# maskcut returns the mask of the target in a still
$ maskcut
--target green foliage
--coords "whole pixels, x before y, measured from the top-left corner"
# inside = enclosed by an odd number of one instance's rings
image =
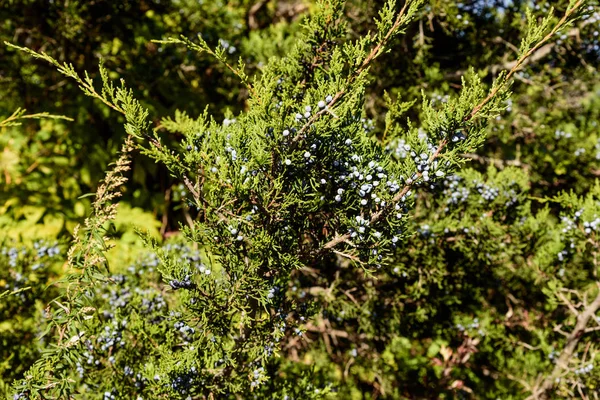
[[[580,1],[554,2],[557,18],[545,1],[530,9],[527,2],[386,1],[373,3],[324,0],[309,5],[310,13],[297,22],[281,23],[244,35],[234,27],[247,8],[249,27],[260,26],[259,12],[275,19],[276,2],[233,2],[226,7],[178,2],[185,17],[201,25],[206,11],[213,11],[232,27],[235,43],[204,31],[194,39],[178,29],[178,13],[150,14],[168,25],[151,44],[172,55],[184,50],[221,73],[217,90],[227,92],[234,75],[241,89],[219,97],[219,105],[180,104],[171,116],[149,100],[139,84],[112,83],[118,76],[100,65],[101,90],[90,75],[46,52],[9,44],[10,48],[46,62],[79,86],[83,93],[121,114],[126,138],[119,157],[101,183],[81,215],[89,215],[76,230],[64,271],[35,272],[44,256],[17,245],[6,245],[0,260],[8,265],[0,279],[8,353],[2,366],[2,390],[21,398],[351,398],[509,398],[592,397],[597,390],[599,316],[600,184],[592,178],[597,175],[598,77],[590,64],[598,58],[598,35],[589,27],[600,20],[593,6]],[[165,199],[164,215],[179,213],[177,237],[165,241],[167,225],[128,197],[128,170],[139,168],[133,150],[168,171],[172,185],[154,194]],[[47,213],[43,207],[23,208],[5,223],[33,227]],[[590,43],[583,54],[575,56],[578,36]],[[145,249],[135,263],[127,266],[142,242]],[[18,298],[38,305],[24,310]],[[26,139],[18,146],[15,154],[26,152]],[[220,104],[242,98],[245,104]],[[38,290],[50,282],[52,291]],[[116,211],[122,193],[127,198]]]
[[[0,297],[2,301],[0,305],[0,358],[2,362],[0,366],[0,391],[7,393],[13,380],[20,378],[32,363],[39,358],[45,347],[45,343],[34,339],[38,335],[43,332],[47,325],[44,315],[44,307],[59,293],[54,288],[45,286],[58,278],[60,271],[60,247],[56,244],[39,241],[24,243],[18,243],[10,241],[4,241],[0,250]]]
[[[260,34],[263,28],[269,29],[270,18],[279,18],[282,23],[292,16],[276,17],[272,7],[253,11],[255,23],[251,28],[246,19],[251,3],[245,0],[232,2],[225,8],[218,2],[177,1],[173,2],[145,1],[131,1],[123,4],[109,2],[20,0],[0,3],[0,40],[14,42],[52,55],[61,65],[66,62],[77,72],[91,71],[90,78],[98,81],[97,64],[101,61],[109,70],[111,80],[127,79],[130,86],[143,96],[144,107],[156,114],[165,114],[181,106],[194,113],[210,104],[214,113],[223,114],[225,106],[241,110],[245,96],[234,79],[210,57],[198,57],[182,49],[168,48],[151,43],[151,39],[201,32],[209,43],[215,44],[221,40],[230,44],[234,55],[245,54],[246,33]],[[30,120],[19,127],[2,130],[2,173],[0,177],[3,186],[1,194],[3,230],[10,228],[11,236],[28,235],[30,227],[22,227],[11,222],[24,222],[20,210],[24,206],[44,207],[44,212],[36,224],[46,237],[67,236],[91,209],[89,201],[77,197],[94,190],[108,164],[117,152],[124,137],[121,117],[110,113],[103,103],[86,100],[76,85],[70,85],[55,72],[53,64],[29,63],[30,56],[1,45],[0,118],[11,115],[19,106],[32,110],[46,110],[74,118],[74,122],[36,123]],[[159,166],[139,156],[134,156],[136,167],[123,199],[134,207],[140,207],[163,221],[162,234],[176,229],[185,217],[164,194],[178,184]]]

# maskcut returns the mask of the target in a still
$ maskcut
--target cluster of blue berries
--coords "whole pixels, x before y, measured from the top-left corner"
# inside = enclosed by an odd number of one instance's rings
[[[496,199],[500,193],[500,192],[499,188],[487,185],[488,184],[483,183],[479,183],[475,186],[480,195],[482,199],[482,200],[479,201],[481,202],[485,201],[490,202]]]
[[[476,180],[469,182],[465,182],[461,176],[457,175],[450,175],[445,178],[442,185],[446,206],[445,211],[448,212],[451,206],[456,206],[467,202],[474,190],[478,195],[477,199],[478,203],[483,204],[492,202],[499,198],[504,201],[504,206],[509,207],[518,203],[518,192],[516,189],[516,181],[511,181],[507,182],[500,186],[494,186],[494,185]]]
[[[133,290],[141,297],[141,302],[140,306],[141,310],[144,315],[156,314],[160,315],[167,307],[167,304],[162,294],[154,289],[144,289],[137,287]]]
[[[589,220],[583,220],[581,216],[585,213],[585,209],[580,209],[574,213],[572,218],[566,215],[561,216],[562,229],[562,233],[568,233],[578,228],[578,224],[581,224],[585,235],[590,235],[595,233],[599,230],[600,226],[600,218],[596,215],[592,216]]]
[[[232,54],[236,52],[237,50],[237,48],[229,43],[230,42],[224,39],[220,38],[219,39],[218,41],[220,46],[230,54]]]
[[[435,233],[433,233],[429,224],[424,224],[417,228],[417,232],[422,236],[426,238],[433,237],[435,236]]]
[[[457,3],[458,9],[465,12],[471,13],[480,17],[490,19],[497,15],[503,15],[513,4],[513,0],[475,0],[473,1],[465,2],[461,2]],[[497,14],[493,14],[495,10]]]
[[[452,136],[451,137],[451,142],[454,143],[455,143],[466,140],[466,136],[464,132],[461,130],[456,130]]]
[[[560,262],[565,262],[575,251],[576,247],[574,233],[578,232],[578,227],[580,223],[584,226],[584,232],[586,235],[592,233],[592,228],[589,221],[581,221],[581,218],[584,213],[584,209],[579,209],[571,216],[564,214],[560,216],[561,224],[562,228],[561,233],[564,237],[567,243],[563,249],[557,253],[557,257]],[[596,222],[598,220],[594,218],[594,231],[596,230],[600,221]]]
[[[362,125],[363,129],[367,134],[373,132],[375,128],[375,126],[372,119],[369,119],[361,118]]]
[[[176,321],[173,326],[176,331],[178,331],[182,338],[186,343],[186,344],[193,341],[193,336],[195,333],[195,329],[184,322],[180,321]]]
[[[196,367],[192,366],[192,367],[185,371],[177,374],[173,377],[172,376],[171,383],[167,385],[174,391],[182,395],[187,395],[192,393],[199,382],[199,374]]]
[[[34,252],[32,252],[30,248],[26,246],[18,247],[12,246],[8,247],[4,245],[0,251],[0,255],[8,257],[8,265],[13,268],[17,267],[20,254],[23,260],[24,259],[31,256],[39,262],[43,259],[55,259],[61,252],[58,243],[54,242],[53,245],[46,241],[35,241],[33,244],[33,248]],[[43,263],[38,263],[33,270],[43,267]]]
[[[231,235],[235,240],[236,241],[240,242],[243,241],[244,237],[240,231],[239,230],[238,231],[239,227],[230,225],[230,226],[227,227],[227,229]]]
[[[112,390],[114,391],[105,391],[103,394],[103,400],[117,400],[116,393],[117,395],[116,391]]]
[[[431,105],[434,106],[447,103],[449,101],[450,97],[449,95],[434,94],[431,98]]]
[[[40,258],[47,257],[51,258],[60,255],[60,248],[56,242],[51,245],[45,241],[37,241],[32,244],[34,248],[37,252],[37,257]]]
[[[194,276],[198,277],[198,273],[202,275],[210,275],[212,271],[202,261],[200,252],[182,244],[177,243],[175,244],[168,244],[163,247],[164,252],[177,260],[177,264],[185,267],[181,270],[173,272],[178,276],[169,280],[168,283],[174,290],[183,289],[189,290],[195,288],[197,284],[194,280]]]
[[[267,299],[270,301],[274,301],[274,300],[279,293],[280,295],[280,288],[277,286],[275,286],[270,289],[269,290],[267,294]]]
[[[574,373],[577,375],[583,375],[591,373],[594,368],[594,366],[593,364],[589,364],[585,366],[577,369],[575,369]]]
[[[223,120],[223,124],[226,128],[227,127],[237,122],[235,118],[229,119],[230,118],[226,118]]]
[[[185,275],[182,279],[182,280],[173,279],[169,281],[170,286],[175,290],[180,289],[192,289],[195,285],[191,280],[191,276],[189,275]]]
[[[101,294],[102,299],[108,302],[110,308],[103,311],[104,318],[111,319],[114,317],[113,311],[117,309],[122,309],[128,305],[132,297],[132,293],[129,287],[125,286],[126,287],[117,287],[113,289],[111,288],[106,292]],[[123,275],[112,275],[112,280],[122,286],[125,282],[125,279]]]
[[[572,255],[572,251],[575,247],[574,241],[570,243],[570,248],[566,248],[562,250],[557,253],[557,257],[560,262],[564,262],[571,253]],[[563,277],[564,273],[564,268],[563,270],[559,271],[559,276]]]
[[[600,218],[597,217],[590,221],[583,221],[583,225],[585,235],[590,235],[594,232],[597,232],[600,227]]]
[[[254,388],[261,385],[264,381],[265,375],[265,371],[263,367],[259,367],[252,372],[251,387]]]
[[[51,272],[45,268],[48,263],[54,262],[60,260],[60,248],[56,242],[52,243],[45,241],[35,241],[32,248],[28,246],[3,246],[0,250],[0,259],[5,258],[9,267],[0,272],[0,288],[0,292],[5,290],[14,291],[30,286],[35,286],[41,277],[40,275],[46,275]],[[29,301],[34,301],[34,294],[30,291],[23,291],[16,294],[21,300],[23,306]],[[36,277],[32,276],[32,271]]]
[[[322,144],[319,138],[312,138],[312,142],[307,144],[309,148],[304,150],[302,157],[306,165],[310,165],[315,163],[315,156],[319,146]],[[307,123],[313,115],[314,110],[311,105],[306,105],[303,109],[295,113],[294,117],[294,121],[299,127]],[[281,133],[281,138],[279,142],[285,152],[289,147],[292,139],[296,137],[297,129],[294,127],[286,127]],[[326,109],[333,99],[332,95],[328,95],[325,100],[318,101],[316,108],[320,111]],[[287,166],[292,165],[292,159],[288,155],[282,162]],[[269,135],[272,136],[274,131],[270,127],[269,131]]]
[[[15,247],[11,247],[7,249],[3,247],[2,252],[3,255],[7,255],[9,259],[9,267],[13,268],[17,266],[17,262],[19,254],[19,250]]]
[[[446,205],[456,205],[464,203],[468,200],[470,194],[470,190],[462,183],[462,178],[458,175],[450,175],[444,180],[443,184],[444,188],[443,193],[446,200]],[[444,211],[449,212],[449,207],[446,207]]]
[[[370,204],[385,207],[386,203],[383,198],[388,197],[383,193],[385,186],[381,184],[386,181],[389,194],[393,194],[399,189],[399,185],[397,181],[387,181],[388,175],[384,168],[379,165],[377,161],[371,160],[365,165],[361,156],[355,154],[350,158],[350,162],[346,161],[342,164],[338,162],[333,165],[341,171],[335,179],[339,187],[335,189],[335,202],[341,202],[346,191],[353,191],[360,199],[360,205],[364,207]]]
[[[419,128],[417,136],[418,142],[414,147],[407,143],[405,139],[399,138],[390,142],[386,147],[387,152],[393,154],[399,159],[404,160],[408,159],[413,161],[409,168],[413,171],[405,181],[409,185],[420,185],[426,183],[432,190],[438,181],[446,176],[445,167],[440,164],[438,160],[433,158],[437,155],[439,149],[437,144],[433,143],[426,132]],[[459,129],[450,137],[452,144],[466,139],[466,137]]]
[[[558,129],[555,132],[555,138],[557,139],[566,138],[564,139],[569,139],[573,136],[572,135],[570,132],[566,132],[562,130]]]
[[[600,19],[600,12],[596,11],[596,8],[590,5],[587,9],[587,14],[582,17],[585,22],[586,33],[582,34],[581,47],[582,51],[594,60],[600,60],[600,29],[599,25]],[[587,32],[587,31],[591,31],[591,35]]]
[[[466,326],[460,323],[457,323],[455,327],[460,333],[465,332],[468,330],[473,330],[477,329],[477,334],[481,336],[485,336],[485,332],[481,329],[480,328],[479,320],[478,318],[474,318],[472,322]]]
[[[410,178],[407,181],[408,185],[414,182],[418,183],[419,178],[420,179],[424,182],[430,182],[432,178],[429,173],[435,170],[434,174],[435,178],[443,178],[445,175],[444,171],[438,168],[439,161],[435,160],[431,161],[433,156],[437,151],[438,147],[429,142],[427,144],[427,151],[423,152],[419,154],[415,151],[411,151],[410,154],[415,165],[416,170],[421,174],[420,178],[416,173]]]
[[[311,117],[312,113],[312,108],[310,105],[306,105],[304,109],[304,113],[296,113],[295,116],[295,120],[297,123],[301,123],[303,119],[308,119]]]
[[[409,153],[410,147],[404,138],[398,138],[393,140],[386,146],[386,150],[390,153],[394,155],[398,159],[402,160],[407,157]]]
[[[120,324],[115,320],[112,321],[112,326],[104,326],[104,330],[100,332],[96,340],[100,346],[100,350],[104,352],[108,352],[109,350],[113,350],[117,347],[125,347],[125,342],[123,338],[122,331],[118,325],[127,325],[125,320]],[[90,363],[89,360],[94,358],[88,359],[88,364]]]

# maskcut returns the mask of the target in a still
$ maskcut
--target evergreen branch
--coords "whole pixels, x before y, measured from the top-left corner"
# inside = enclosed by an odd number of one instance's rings
[[[12,291],[8,290],[3,291],[5,292],[0,292],[0,299],[26,291],[32,288],[29,285],[28,287],[20,288]]]
[[[363,72],[375,58],[379,56],[393,35],[406,23],[410,21],[411,17],[411,13],[409,13],[407,18],[406,12],[409,6],[415,11],[421,4],[424,0],[407,0],[402,8],[399,12],[392,26],[384,36],[370,52],[364,60],[359,68],[354,72],[352,80]]]
[[[102,88],[100,94],[95,88],[92,79],[86,71],[83,79],[76,71],[72,64],[64,63],[62,64],[55,59],[44,52],[37,52],[28,48],[15,45],[5,41],[4,44],[11,48],[24,52],[36,58],[41,59],[55,66],[58,72],[78,83],[79,87],[83,92],[86,95],[99,100],[112,109],[120,113],[126,117],[127,123],[125,126],[127,133],[139,138],[143,136],[148,137],[145,131],[149,126],[147,121],[148,113],[134,97],[132,90],[127,88],[123,79],[120,80],[121,86],[115,87],[109,79],[108,72],[101,63],[99,67],[102,83]]]
[[[0,122],[0,127],[15,126],[20,125],[20,122],[16,121],[23,119],[60,119],[69,121],[73,121],[73,119],[69,117],[62,115],[56,115],[50,114],[46,112],[31,114],[25,114],[26,110],[21,108],[17,108],[14,113],[5,119]]]
[[[96,91],[93,85],[92,79],[86,74],[85,78],[81,78],[72,65],[65,62],[63,64],[44,52],[37,52],[26,47],[18,46],[4,40],[4,44],[11,48],[24,52],[36,58],[41,59],[55,66],[59,72],[65,76],[74,80],[78,83],[81,90],[88,96],[96,98],[114,110],[119,112],[125,115],[125,110],[113,102],[104,93],[100,94]]]
[[[521,65],[522,66],[538,61],[549,55],[552,51],[558,47],[556,43],[547,43],[542,46],[537,48]],[[487,67],[492,74],[495,74],[499,71],[513,69],[518,60],[511,60],[513,61],[495,64]],[[590,24],[590,21],[583,21],[578,27],[570,30],[566,33],[566,37],[575,38],[579,36],[582,28]],[[445,79],[457,79],[469,72],[466,70],[458,70],[456,71],[445,75]],[[503,39],[499,37],[496,41],[500,41]]]
[[[81,272],[71,272],[58,282],[68,283],[66,294],[67,306],[58,302],[59,297],[51,302],[59,306],[59,318],[52,317],[51,323],[58,332],[58,342],[54,349],[45,353],[31,368],[35,369],[39,368],[45,373],[43,378],[47,383],[42,389],[49,390],[57,386],[62,382],[69,382],[70,378],[52,360],[78,343],[85,333],[78,330],[68,340],[64,341],[66,333],[73,330],[73,322],[78,321],[80,317],[87,318],[88,313],[95,312],[96,308],[84,305],[89,301],[86,295],[87,290],[93,287],[101,274],[100,264],[108,268],[104,254],[111,246],[107,244],[108,239],[102,235],[105,223],[115,218],[117,205],[112,201],[121,195],[117,190],[128,180],[122,174],[130,169],[130,154],[134,148],[132,135],[128,135],[121,150],[121,154],[114,166],[106,175],[96,192],[96,198],[92,205],[92,214],[85,220],[83,228],[84,235],[79,234],[80,229],[78,225],[74,231],[74,241],[68,252],[67,264],[72,270],[76,269]],[[26,375],[26,385],[37,385],[30,379],[40,379],[36,374]],[[68,363],[62,363],[62,368],[68,370]]]
[[[402,27],[412,20],[414,14],[424,0],[407,0],[402,8],[398,13],[394,22],[390,28],[375,46],[374,46],[358,68],[354,70],[347,80],[346,88],[339,91],[334,95],[328,105],[314,114],[298,131],[292,141],[292,146],[303,138],[305,132],[315,123],[318,118],[327,113],[332,113],[330,108],[336,104],[346,93],[351,84],[368,68],[372,61],[380,55],[388,42]]]
[[[246,87],[259,104],[261,103],[258,93],[254,87],[249,81],[249,76],[244,71],[244,64],[240,57],[239,62],[239,68],[236,68],[229,64],[224,55],[224,49],[220,44],[217,50],[213,50],[199,34],[198,37],[200,44],[196,44],[181,34],[181,39],[169,38],[162,40],[152,40],[152,42],[162,44],[183,44],[190,49],[200,53],[205,52],[209,54],[228,68],[231,72],[235,74]]]
[[[267,104],[259,108],[250,89],[249,108],[233,123],[229,112],[221,125],[206,113],[194,119],[180,112],[149,134],[149,147],[137,146],[182,183],[167,191],[168,209],[178,210],[180,200],[189,229],[181,222],[178,242],[161,246],[147,234],[142,241],[154,253],[110,278],[106,250],[111,248],[106,228],[114,217],[135,137],[145,131],[147,114],[127,89],[113,87],[101,66],[102,86],[96,92],[88,75],[81,78],[65,64],[52,64],[75,76],[85,93],[106,103],[126,116],[127,140],[121,155],[97,190],[86,222],[76,230],[59,296],[44,311],[44,355],[14,384],[18,398],[73,398],[89,388],[108,399],[139,396],[161,398],[212,398],[232,396],[328,398],[313,382],[339,380],[333,369],[317,371],[300,382],[296,379],[306,368],[299,363],[303,354],[326,357],[323,362],[344,367],[339,393],[363,392],[351,383],[362,368],[380,371],[364,382],[376,395],[393,396],[407,382],[406,393],[471,394],[494,385],[499,393],[510,393],[519,363],[502,355],[481,364],[499,382],[454,379],[475,351],[487,352],[491,346],[477,347],[485,339],[528,354],[525,361],[537,360],[538,378],[531,385],[519,380],[531,395],[555,366],[544,370],[546,353],[558,357],[546,338],[559,337],[555,346],[566,354],[560,390],[571,380],[585,389],[580,372],[598,364],[592,341],[579,336],[600,329],[591,320],[577,336],[562,324],[548,324],[555,315],[574,330],[596,293],[589,290],[572,302],[556,291],[560,278],[543,287],[534,285],[557,269],[574,285],[590,283],[588,274],[570,272],[588,264],[588,242],[595,242],[600,228],[599,187],[586,204],[572,198],[562,200],[567,210],[559,223],[552,220],[549,208],[534,214],[527,196],[530,180],[522,168],[489,168],[487,175],[458,167],[470,158],[504,167],[511,163],[469,154],[482,145],[492,117],[501,110],[517,73],[503,72],[488,91],[475,73],[465,76],[461,93],[439,103],[424,96],[420,127],[398,123],[413,102],[389,104],[383,140],[373,136],[371,121],[361,120],[361,114],[371,109],[366,90],[370,78],[370,66],[412,18],[421,0],[386,0],[374,33],[346,42],[346,25],[342,23],[344,0],[319,0],[320,10],[306,23],[307,35],[286,58],[272,58],[254,87]],[[434,368],[444,376],[433,386],[414,384],[379,366],[402,358],[416,343],[420,361],[408,369]],[[505,69],[531,62],[547,44],[527,56],[552,28],[547,17],[540,26],[530,28],[515,61]],[[452,324],[433,339],[429,334],[437,319],[435,302],[447,305]],[[202,38],[191,45],[227,62],[226,43],[208,51]],[[5,252],[12,265],[30,261],[16,247]],[[8,289],[26,285],[24,281],[10,270]],[[175,135],[175,143],[161,143],[160,127]],[[576,317],[552,311],[561,299]],[[291,351],[282,363],[274,358],[284,349]],[[516,333],[508,339],[489,333],[503,331]],[[571,372],[576,359],[587,366]],[[243,65],[233,73],[246,80]],[[418,52],[429,45],[422,35]],[[417,225],[419,234],[404,240]],[[538,172],[526,155],[522,161]],[[574,352],[587,345],[582,358]],[[467,299],[473,307],[460,307]],[[433,191],[421,197],[426,186]],[[198,215],[186,210],[196,206]],[[186,43],[184,38],[169,43]]]
[[[569,22],[569,17],[574,14],[576,10],[584,4],[584,0],[578,0],[573,6],[569,8],[565,14],[547,35],[522,55],[518,58],[513,68],[501,79],[500,83],[495,84],[487,97],[474,107],[465,119],[464,123],[474,118],[492,99],[496,97],[502,88],[506,87],[510,79],[524,61],[555,34],[562,27]],[[411,182],[406,184],[394,197],[390,204],[373,214],[369,222],[373,224],[392,211],[394,205],[400,201],[413,187],[413,182],[422,177],[422,172],[416,172],[415,177]],[[349,232],[342,235],[338,235],[320,248],[316,253],[315,259],[321,257],[325,252],[350,239],[351,235]],[[440,142],[436,151],[429,159],[430,163],[437,159],[448,144],[448,139],[444,138]]]
[[[494,86],[486,98],[473,109],[467,119],[471,119],[487,104],[495,97],[500,90],[507,85],[512,77],[525,61],[531,56],[543,45],[548,41],[563,27],[570,22],[569,18],[584,4],[585,0],[578,0],[575,4],[569,7],[563,16],[550,32],[527,51],[522,54],[514,63],[514,64],[507,74],[503,78],[501,84]]]

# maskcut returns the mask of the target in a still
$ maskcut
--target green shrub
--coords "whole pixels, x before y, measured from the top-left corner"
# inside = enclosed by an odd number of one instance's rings
[[[11,301],[26,293],[49,307],[45,313],[26,314],[29,336],[9,351],[27,359],[28,372],[16,368],[4,381],[14,380],[14,398],[508,398],[591,397],[598,392],[599,271],[600,185],[594,182],[597,108],[597,78],[580,58],[578,83],[567,87],[560,96],[547,88],[573,60],[557,52],[547,68],[534,63],[543,52],[561,49],[576,23],[584,31],[599,18],[581,0],[557,5],[563,10],[558,18],[540,6],[537,14],[518,2],[431,2],[384,2],[373,25],[361,17],[348,21],[343,12],[375,11],[370,4],[320,1],[297,33],[295,25],[278,25],[247,39],[247,58],[232,63],[229,43],[211,44],[207,38],[164,38],[155,45],[175,45],[212,57],[240,81],[249,98],[243,111],[219,114],[178,111],[155,127],[150,118],[156,111],[139,102],[125,83],[113,86],[107,69],[101,67],[102,89],[95,88],[93,80],[44,53],[8,45],[47,62],[78,83],[83,92],[123,115],[127,137],[117,161],[100,185],[67,256],[68,270],[50,292],[7,292]],[[148,253],[129,268],[108,263],[110,236],[135,149],[167,169],[180,186],[176,195],[186,216],[177,238],[162,244],[156,234],[139,231]],[[503,32],[523,37],[511,63],[482,42]],[[44,329],[44,342],[36,343],[41,354],[24,352],[36,332],[33,327]],[[484,66],[499,61],[508,69],[488,79]],[[386,51],[404,40],[410,58]],[[444,55],[461,49],[470,55],[444,64]],[[427,38],[423,24],[435,21],[443,30]],[[467,68],[457,88],[447,70]],[[449,48],[433,50],[451,34],[458,38]],[[18,268],[9,264],[7,283],[17,279]],[[584,100],[575,104],[564,98],[579,92]],[[286,43],[280,49],[268,42],[273,38]],[[471,158],[485,167],[466,168]],[[488,26],[490,30],[480,37],[476,29]],[[513,86],[513,78],[526,82],[526,86]],[[399,72],[388,66],[405,65]]]

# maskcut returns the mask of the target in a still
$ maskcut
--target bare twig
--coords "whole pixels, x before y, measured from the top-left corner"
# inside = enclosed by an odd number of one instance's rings
[[[556,381],[565,369],[567,369],[569,360],[572,358],[574,352],[582,337],[585,333],[589,322],[600,308],[600,290],[594,300],[578,315],[576,326],[566,339],[566,344],[561,353],[552,372],[544,379],[537,389],[534,389],[532,394],[528,399],[534,399],[545,400],[549,398],[549,393]]]

